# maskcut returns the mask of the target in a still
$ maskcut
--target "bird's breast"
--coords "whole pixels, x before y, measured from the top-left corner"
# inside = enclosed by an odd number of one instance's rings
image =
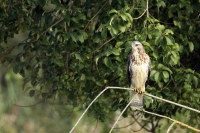
[[[147,79],[148,75],[148,65],[149,64],[145,63],[139,65],[132,63],[132,67],[131,65],[132,69],[131,67],[133,73],[132,76],[132,83],[135,87],[139,88],[143,86],[145,83]]]

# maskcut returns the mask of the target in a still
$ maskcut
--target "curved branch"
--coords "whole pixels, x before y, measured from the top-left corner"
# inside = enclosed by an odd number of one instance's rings
[[[149,9],[148,4],[148,0],[147,1],[146,5],[147,3],[146,8],[144,11],[139,17],[136,18],[132,18],[135,20],[139,19],[143,16],[144,16],[145,13],[147,13],[147,19],[149,16],[149,12],[148,7]]]

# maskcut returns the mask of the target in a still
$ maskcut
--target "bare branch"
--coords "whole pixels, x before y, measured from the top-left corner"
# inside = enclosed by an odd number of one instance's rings
[[[112,88],[113,89],[131,90],[134,90],[130,88],[118,87],[106,87],[105,89],[101,91],[89,105],[82,114],[79,118],[78,120],[73,127],[69,133],[72,133],[75,128],[78,124],[82,118],[91,106],[105,91]],[[168,119],[180,125],[190,129],[197,132],[200,132],[200,130],[197,129],[190,126],[188,126],[188,125],[173,119],[172,118],[161,115],[154,113],[143,110],[137,109],[138,110],[143,111],[143,112],[151,114],[157,116]],[[181,107],[184,108],[200,113],[200,111],[186,106],[184,105],[179,104],[171,101],[160,98],[147,93],[143,93],[146,95],[150,97],[151,97],[167,102]],[[129,103],[125,108],[122,113],[121,113],[119,117],[120,117],[129,105],[133,99],[129,102]],[[113,127],[111,130],[112,132]],[[116,122],[117,124],[117,121]]]
[[[190,126],[179,121],[178,121],[166,116],[158,114],[144,110],[142,110],[138,108],[137,110],[140,110],[146,113],[156,116],[160,117],[165,118],[174,122],[180,125],[192,130],[196,132],[200,132],[200,130]]]
[[[156,99],[170,103],[178,106],[184,108],[188,109],[192,111],[194,111],[198,113],[200,113],[200,111],[196,109],[183,105],[177,103],[164,99],[157,97],[148,93],[143,93],[146,95],[150,97],[152,97]]]
[[[143,16],[144,16],[145,13],[147,13],[147,19],[149,16],[149,12],[148,7],[149,9],[148,4],[148,0],[147,1],[146,5],[147,3],[146,8],[144,11],[139,17],[136,18],[132,18],[135,20],[139,19]]]
[[[167,133],[169,133],[171,129],[175,123],[174,121],[170,126],[167,131]]]

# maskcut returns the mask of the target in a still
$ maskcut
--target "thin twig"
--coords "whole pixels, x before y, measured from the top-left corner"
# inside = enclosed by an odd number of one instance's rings
[[[63,18],[57,21],[57,22],[53,24],[44,31],[40,34],[42,34],[46,33],[49,29],[50,28],[51,28],[59,23],[65,19]]]
[[[147,18],[149,18],[149,11],[148,7],[149,9],[148,4],[148,0],[147,1],[146,5],[147,4],[146,6]]]
[[[140,129],[136,130],[131,129],[135,132],[138,132],[142,130],[143,129],[149,132],[150,132],[150,129],[148,129],[145,127],[148,123],[150,121],[146,121],[146,123],[142,125],[138,120],[139,117],[137,118],[136,119],[134,115],[131,115],[132,117],[140,127]],[[143,119],[143,121],[144,121],[144,120]]]
[[[132,18],[135,20],[139,19],[146,13],[147,9],[145,9],[143,13],[138,17],[136,18]]]
[[[108,132],[111,133],[113,129],[119,120],[122,115],[129,106],[131,103],[135,98],[138,94],[137,92],[127,105],[118,117],[114,124],[113,125],[110,131]]]
[[[24,105],[12,104],[19,107],[32,107],[37,105],[45,101],[45,99],[42,100],[32,105]]]
[[[142,14],[138,17],[136,18],[132,18],[135,20],[139,19],[143,16],[144,16],[145,13],[147,13],[147,19],[149,17],[148,4],[148,0],[147,1],[147,3],[146,8]]]
[[[94,53],[98,50],[100,49],[105,45],[111,41],[116,37],[121,34],[123,33],[121,32],[117,34],[117,35],[112,37],[112,38],[105,42],[95,50],[90,54],[90,55]]]
[[[107,3],[106,1],[104,4],[97,12],[89,21],[86,26],[84,30],[88,27],[89,24],[99,13]]]
[[[167,131],[167,133],[169,133],[171,129],[175,123],[174,121],[170,126]]]
[[[121,127],[116,127],[113,129],[119,129],[126,128],[130,126],[134,123],[135,123],[136,120],[133,121],[129,124],[125,126]],[[140,117],[139,115],[137,119]],[[119,119],[119,121],[120,121],[120,120]]]
[[[196,109],[183,105],[177,103],[164,99],[157,97],[148,93],[143,93],[146,95],[150,97],[152,97],[156,99],[170,103],[178,106],[184,108],[188,109],[192,111],[194,111],[198,113],[200,113],[200,111]]]

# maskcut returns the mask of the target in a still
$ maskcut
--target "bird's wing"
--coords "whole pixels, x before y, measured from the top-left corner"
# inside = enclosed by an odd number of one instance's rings
[[[126,68],[127,75],[129,86],[131,85],[131,78],[133,73],[131,67],[130,69],[131,61],[131,55],[130,55],[127,62],[127,70]]]
[[[147,85],[149,81],[151,69],[151,62],[149,57],[148,68],[148,74],[146,84]]]

